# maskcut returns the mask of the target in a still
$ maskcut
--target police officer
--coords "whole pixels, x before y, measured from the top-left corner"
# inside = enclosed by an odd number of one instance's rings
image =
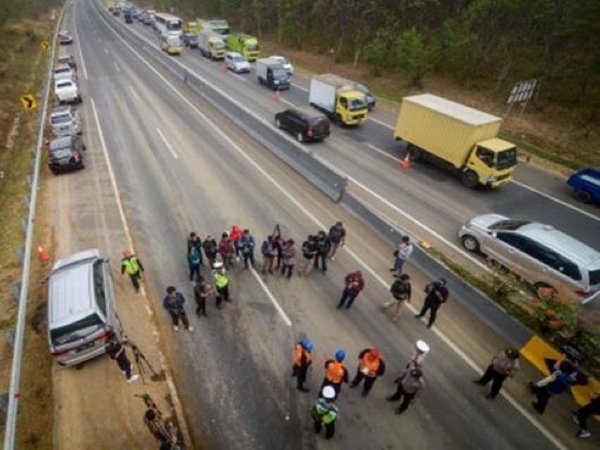
[[[375,348],[368,348],[361,351],[358,356],[359,362],[356,374],[349,387],[354,388],[364,380],[362,396],[366,397],[372,388],[377,378],[385,374],[385,363],[380,354],[379,350]]]
[[[118,366],[126,377],[128,383],[134,382],[139,379],[139,375],[132,375],[132,365],[126,354],[125,348],[128,343],[127,339],[120,341],[112,330],[106,333],[105,349],[110,358],[116,361]]]
[[[508,348],[495,356],[480,379],[473,381],[478,385],[485,386],[492,380],[492,385],[491,392],[486,395],[489,400],[494,399],[499,393],[503,383],[507,377],[513,378],[519,370],[519,351],[513,348]]]
[[[429,309],[430,313],[427,326],[429,329],[433,325],[436,319],[437,311],[441,305],[447,301],[449,296],[449,292],[446,286],[447,282],[444,278],[442,278],[427,285],[425,289],[426,297],[422,309],[414,318],[422,318],[427,312]]]
[[[330,386],[334,388],[336,396],[341,392],[341,383],[348,383],[348,372],[343,363],[345,356],[345,352],[342,348],[336,351],[334,359],[327,360],[325,363],[325,373],[323,382],[321,387],[321,391],[326,386]]]
[[[312,351],[314,350],[314,346],[312,342],[306,338],[295,344],[294,360],[292,376],[297,378],[297,390],[304,392],[309,392],[310,390],[303,385],[306,381],[309,369],[312,363]]]
[[[139,280],[141,278],[141,274],[144,270],[143,266],[141,262],[136,255],[132,254],[132,252],[128,250],[123,252],[123,257],[121,263],[121,274],[127,273],[129,276],[136,293],[138,293],[140,289]]]
[[[424,387],[424,382],[422,378],[423,373],[420,368],[414,368],[403,371],[395,381],[397,384],[397,389],[394,394],[385,398],[389,401],[395,401],[402,400],[401,404],[395,411],[396,414],[402,414],[408,407],[416,396],[421,392]]]
[[[315,433],[319,434],[324,426],[325,430],[325,435],[326,439],[331,439],[335,433],[335,422],[339,416],[339,411],[334,402],[336,395],[335,389],[331,386],[326,386],[321,389],[320,397],[311,410],[311,415],[313,419]]]
[[[226,269],[223,266],[223,262],[216,262],[212,265],[215,270],[214,279],[216,291],[216,305],[217,309],[221,309],[222,301],[230,302],[232,300],[229,296],[229,280]]]

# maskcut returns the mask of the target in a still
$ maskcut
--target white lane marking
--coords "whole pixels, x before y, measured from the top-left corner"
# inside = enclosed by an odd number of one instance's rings
[[[103,47],[104,52],[107,54],[109,54],[109,50],[105,47]]]
[[[174,157],[174,158],[178,159],[178,155],[177,154],[162,132],[157,126],[156,129],[156,130],[160,137],[163,141],[166,146],[170,151]]]
[[[86,80],[88,79],[88,75],[87,70],[82,51],[82,45],[80,39],[79,40],[78,28],[76,25],[74,28],[75,37],[76,41],[76,45],[79,55],[81,63],[82,73],[83,71],[84,79]],[[75,11],[76,5],[78,4],[74,4],[73,9]],[[73,15],[75,15],[74,11]]]
[[[369,121],[372,121],[386,128],[393,130],[395,129],[394,127],[384,122],[369,115],[368,118]]]
[[[109,156],[98,114],[93,98],[91,98],[92,109],[98,132],[103,153],[106,161],[110,179],[119,212],[122,225],[125,232],[128,248],[135,253],[131,232],[128,224],[117,183]],[[182,414],[183,410],[177,389],[170,373],[166,358],[160,348],[160,335],[155,325],[151,325],[153,329],[153,333],[156,341],[159,345],[158,352],[160,363],[165,370],[166,383],[173,402],[174,407],[178,414],[181,415],[180,427],[185,436],[189,436],[185,420]],[[143,283],[140,287],[141,292],[145,299],[144,306],[148,315],[152,318],[154,317]]]
[[[309,92],[309,89],[305,87],[295,83],[291,83],[292,86],[297,88],[306,92]]]
[[[118,72],[121,72],[121,70],[115,61],[114,63],[113,61],[113,64],[115,68]]]
[[[110,30],[145,64],[186,104],[210,126],[227,142],[260,173],[268,180],[293,204],[318,226],[323,229],[327,228],[267,172],[213,122],[196,107],[164,77],[152,66],[102,18]],[[531,414],[518,404],[514,398],[503,390],[501,394],[541,433],[560,450],[569,450]],[[443,333],[436,328],[431,330],[474,370],[479,374],[483,371],[479,366]],[[389,284],[353,252],[348,247],[344,247],[352,258],[365,268],[385,289],[389,289]],[[407,306],[414,314],[417,310],[409,303]],[[188,68],[178,63],[182,67]]]
[[[134,86],[129,86],[129,88],[134,98],[139,101],[140,99],[137,93],[133,87]]]
[[[235,77],[242,81],[247,82],[247,80],[242,74],[234,72],[231,72]]]
[[[272,294],[264,282],[261,277],[254,268],[251,268],[251,272],[261,287],[267,295],[269,299],[282,318],[285,324],[289,327],[291,327],[292,323],[288,316]]]
[[[517,181],[513,179],[512,183],[516,184],[537,194],[557,203],[561,205],[571,209],[596,221],[600,221],[600,217],[588,212],[568,203],[568,202],[561,200],[543,192],[536,189],[521,182]]]
[[[369,144],[366,145],[373,150],[377,152],[383,156],[392,160],[399,163],[401,159],[394,156],[384,150],[377,147],[369,143]]]
[[[295,107],[296,105],[290,101],[287,100],[282,97],[280,97],[280,101],[292,107]]]

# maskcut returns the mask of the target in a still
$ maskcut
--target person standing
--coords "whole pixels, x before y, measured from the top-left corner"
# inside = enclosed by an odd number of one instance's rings
[[[513,348],[508,348],[494,357],[484,373],[479,379],[474,381],[477,385],[486,386],[491,380],[492,382],[491,392],[486,395],[489,400],[494,399],[499,393],[503,383],[507,377],[513,378],[516,375],[520,368],[518,358],[519,360],[519,351]]]
[[[126,354],[126,346],[128,342],[127,340],[119,340],[113,331],[108,331],[106,335],[105,350],[111,359],[116,361],[119,368],[122,371],[126,378],[128,383],[132,383],[139,379],[139,375],[132,375],[132,365]]]
[[[422,340],[418,340],[415,344],[415,353],[406,365],[406,369],[420,368],[429,352],[430,352],[430,348],[428,344]]]
[[[273,274],[273,264],[276,253],[273,242],[274,240],[273,236],[268,236],[266,240],[262,242],[261,249],[261,253],[263,257],[263,263],[261,271],[263,275],[267,273]]]
[[[292,277],[296,259],[296,250],[295,243],[293,239],[288,239],[284,244],[282,250],[283,255],[282,260],[281,275],[285,275],[288,280]]]
[[[316,249],[314,240],[314,236],[309,235],[303,243],[301,248],[302,256],[300,259],[300,263],[298,273],[299,276],[308,276],[312,268],[313,260],[316,253]]]
[[[329,254],[329,259],[334,262],[336,252],[339,247],[343,247],[345,243],[346,231],[341,221],[339,221],[330,228],[328,236],[331,244],[331,248]]]
[[[203,243],[203,247],[205,255],[209,263],[209,268],[213,268],[218,252],[218,246],[216,241],[212,235],[208,235]]]
[[[600,415],[600,393],[595,393],[591,401],[587,404],[575,411],[572,416],[573,421],[580,427],[577,433],[577,437],[582,439],[591,437],[591,433],[589,431],[587,427],[587,422],[589,418],[593,415]]]
[[[422,318],[429,310],[430,312],[427,328],[431,328],[435,321],[439,307],[448,300],[449,292],[446,286],[447,282],[444,278],[439,278],[441,279],[428,284],[425,289],[426,296],[421,311],[414,317],[418,319]]]
[[[208,297],[210,293],[210,287],[202,275],[198,275],[194,288],[194,298],[197,305],[196,312],[198,316],[202,315],[207,317],[206,306],[206,302]]]
[[[255,263],[254,256],[254,252],[255,242],[254,238],[250,233],[248,229],[245,229],[240,237],[238,241],[238,248],[241,253],[244,260],[245,269],[249,269],[249,263],[254,268]]]
[[[313,343],[306,338],[295,344],[294,360],[292,376],[297,378],[297,390],[304,392],[308,392],[311,390],[303,386],[307,379],[308,371],[312,363],[312,353],[314,349]]]
[[[136,255],[126,249],[123,253],[123,257],[121,261],[121,274],[127,273],[130,278],[136,293],[139,293],[140,287],[139,281],[144,271],[143,265]]]
[[[215,297],[217,309],[220,309],[222,305],[222,301],[230,302],[232,300],[229,296],[229,279],[225,268],[222,263],[216,262],[214,266],[216,271],[214,276],[216,292],[216,297]]]
[[[394,253],[395,260],[394,261],[394,266],[389,270],[393,272],[395,277],[399,277],[403,272],[403,268],[404,264],[408,261],[412,254],[414,250],[414,244],[410,240],[410,236],[403,236],[400,243]]]
[[[188,256],[189,276],[191,282],[200,276],[200,269],[202,265],[202,255],[199,247],[193,245],[190,249]]]
[[[193,327],[189,323],[187,315],[184,308],[185,298],[180,292],[178,292],[174,286],[169,286],[166,290],[167,294],[163,300],[163,306],[172,318],[173,328],[174,331],[179,331],[179,321],[181,320],[183,324],[190,332],[193,331]]]
[[[274,265],[275,265],[274,270],[278,271],[280,270],[283,258],[283,250],[285,245],[285,241],[280,234],[274,236],[272,243],[275,254]]]
[[[377,378],[385,374],[385,363],[380,354],[379,350],[375,348],[367,348],[360,352],[358,357],[359,362],[356,374],[349,386],[350,388],[354,388],[364,380],[362,396],[366,397],[372,388]]]
[[[318,271],[319,267],[319,261],[321,261],[322,273],[325,274],[327,270],[327,259],[331,246],[329,239],[325,232],[321,230],[318,233],[315,239],[315,248],[316,250],[314,260],[313,269]]]
[[[395,381],[397,384],[396,392],[390,396],[385,398],[389,401],[395,401],[402,400],[401,404],[395,411],[396,414],[402,414],[419,393],[421,393],[424,387],[423,374],[421,368],[414,368],[409,370],[405,370]]]
[[[320,397],[311,410],[311,414],[314,424],[315,433],[319,434],[324,426],[325,430],[325,438],[330,439],[335,435],[335,422],[339,416],[339,411],[334,402],[336,395],[335,390],[330,386],[326,386],[321,389]]]
[[[231,229],[230,230],[229,237],[231,241],[236,256],[236,260],[239,261],[240,250],[239,245],[239,240],[241,237],[243,233],[242,229],[237,225],[232,225]]]
[[[534,408],[539,414],[543,414],[550,398],[554,396],[559,395],[568,390],[572,384],[573,380],[571,376],[573,372],[573,365],[568,361],[562,361],[559,368],[547,377],[541,380],[536,383],[530,382],[529,386],[536,396],[536,400],[532,404]]]
[[[342,383],[348,383],[348,372],[343,363],[345,356],[345,351],[342,349],[338,349],[335,354],[334,359],[327,360],[325,363],[325,371],[324,378],[322,383],[321,390],[326,386],[332,386],[336,393],[336,395],[340,393]]]
[[[392,297],[391,300],[383,304],[382,307],[385,311],[391,307],[393,311],[392,320],[397,321],[401,309],[405,301],[410,303],[411,297],[411,286],[409,274],[403,274],[393,282],[390,288],[390,292]]]
[[[352,305],[359,293],[363,290],[365,286],[365,282],[361,271],[356,271],[350,273],[346,275],[345,280],[345,287],[343,291],[339,302],[336,309],[340,309],[345,305],[347,310],[351,308]]]
[[[233,260],[235,250],[234,249],[233,244],[227,232],[223,232],[220,241],[218,245],[218,252],[221,256],[224,266],[226,270],[230,270]]]
[[[200,251],[202,247],[202,243],[200,238],[195,232],[191,232],[187,240],[187,254],[189,255],[192,248],[196,248]]]

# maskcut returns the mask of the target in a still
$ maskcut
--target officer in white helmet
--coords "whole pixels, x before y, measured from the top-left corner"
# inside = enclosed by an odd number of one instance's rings
[[[424,361],[426,357],[430,351],[429,345],[425,342],[421,340],[416,341],[414,346],[415,348],[415,352],[411,358],[406,365],[405,370],[412,370],[417,368],[421,368]]]
[[[320,397],[311,410],[311,414],[314,422],[314,427],[316,434],[320,433],[323,427],[325,428],[325,435],[326,439],[331,439],[335,433],[335,422],[339,416],[339,411],[334,402],[336,395],[336,390],[331,386],[325,385],[320,393]]]
[[[222,301],[230,302],[232,300],[229,295],[229,280],[226,269],[221,261],[215,261],[213,264],[214,279],[216,292],[216,305],[217,309],[221,309]]]

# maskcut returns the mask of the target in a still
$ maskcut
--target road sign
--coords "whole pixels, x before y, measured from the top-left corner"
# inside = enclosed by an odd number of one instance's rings
[[[514,85],[509,95],[507,102],[507,104],[520,103],[529,101],[532,97],[538,84],[537,80],[533,79],[533,80],[518,82]]]
[[[20,97],[21,104],[25,110],[29,110],[36,109],[38,106],[37,102],[33,94],[25,94]]]
[[[50,47],[50,45],[48,41],[44,40],[45,41],[42,41],[40,45],[42,49],[42,50],[47,51]]]

